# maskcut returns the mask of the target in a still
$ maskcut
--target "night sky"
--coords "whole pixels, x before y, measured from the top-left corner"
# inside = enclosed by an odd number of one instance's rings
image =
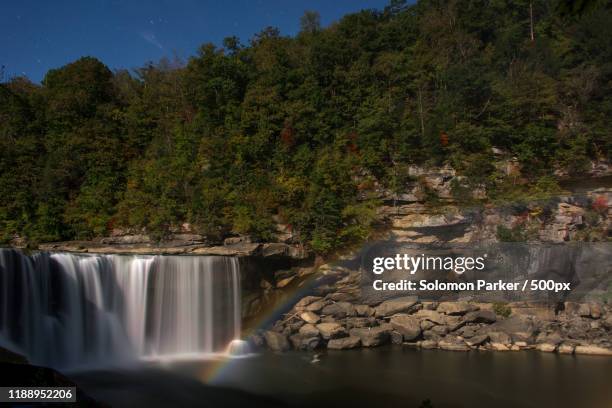
[[[86,55],[97,57],[112,69],[140,67],[149,61],[156,61],[165,56],[185,59],[196,52],[199,45],[208,41],[220,45],[224,37],[237,35],[244,44],[256,33],[266,26],[277,26],[283,35],[295,35],[299,30],[299,19],[305,10],[315,10],[320,13],[322,25],[326,26],[348,13],[369,8],[383,9],[389,0],[311,0],[307,1],[289,0],[236,0],[198,1],[194,0],[124,1],[113,0],[57,1],[8,0],[0,4],[0,66],[4,66],[4,80],[17,75],[24,75],[38,83],[49,69],[58,67]]]

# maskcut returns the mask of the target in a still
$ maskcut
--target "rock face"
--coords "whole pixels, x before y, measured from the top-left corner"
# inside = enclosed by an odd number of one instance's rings
[[[62,251],[86,253],[111,254],[140,254],[171,255],[185,254],[200,255],[234,256],[247,257],[278,258],[286,258],[299,260],[305,259],[310,255],[304,249],[298,246],[281,243],[261,243],[241,242],[228,245],[212,246],[205,243],[199,243],[191,240],[185,241],[170,241],[159,243],[153,243],[140,237],[134,240],[110,241],[74,241],[40,244],[39,249],[45,251]]]

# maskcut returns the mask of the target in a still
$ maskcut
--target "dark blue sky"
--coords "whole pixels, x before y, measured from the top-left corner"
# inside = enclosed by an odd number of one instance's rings
[[[109,0],[56,0],[50,1],[8,0],[0,4],[0,66],[4,65],[4,79],[16,75],[25,75],[37,82],[43,78],[48,69],[58,67],[85,55],[96,56],[111,68],[133,68],[141,66],[148,61],[156,61],[163,57],[177,55],[183,59],[194,54],[199,45],[205,42],[221,43],[224,37],[237,35],[244,44],[256,33],[266,26],[277,26],[283,35],[294,35],[299,29],[299,19],[305,10],[315,10],[320,13],[322,23],[325,27],[345,14],[367,8],[383,9],[389,0],[311,0],[307,1],[289,0],[163,0],[153,1],[137,0],[131,1]]]

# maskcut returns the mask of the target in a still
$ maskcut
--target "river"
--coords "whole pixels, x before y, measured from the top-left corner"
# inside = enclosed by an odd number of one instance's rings
[[[149,366],[140,370],[113,372],[82,373],[72,377],[91,395],[116,406],[130,406],[124,403],[132,398],[144,398],[149,406],[188,405],[195,395],[200,395],[197,400],[209,402],[205,406],[261,406],[410,407],[578,407],[612,407],[612,388],[610,382],[612,358],[592,356],[569,356],[532,351],[512,352],[453,352],[437,350],[417,350],[403,346],[388,346],[380,348],[318,353],[320,362],[312,362],[315,353],[293,352],[281,354],[266,352],[247,358],[227,360],[223,362],[186,361]],[[195,380],[213,387],[196,389]]]

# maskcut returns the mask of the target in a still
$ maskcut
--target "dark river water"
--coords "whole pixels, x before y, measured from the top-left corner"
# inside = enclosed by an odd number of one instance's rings
[[[71,376],[92,396],[113,406],[266,406],[403,407],[612,407],[612,358],[592,356],[567,356],[536,352],[452,352],[436,350],[419,350],[398,346],[319,353],[318,362],[312,362],[315,353],[292,352],[283,354],[265,353],[248,358],[213,362],[178,362],[152,365],[138,369],[83,373]]]

